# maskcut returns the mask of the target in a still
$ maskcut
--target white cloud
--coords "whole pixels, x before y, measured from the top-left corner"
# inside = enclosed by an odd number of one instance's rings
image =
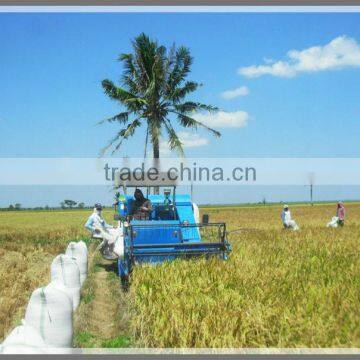
[[[265,65],[255,65],[239,68],[238,73],[247,77],[258,77],[266,74],[281,77],[293,77],[300,73],[308,73],[328,70],[339,69],[347,67],[360,67],[360,46],[354,39],[344,36],[340,36],[323,46],[316,46],[301,50],[290,50],[287,54],[288,59],[284,61],[278,61],[271,63],[265,60]]]
[[[245,127],[249,119],[248,113],[243,111],[228,112],[222,111],[211,113],[198,113],[193,116],[193,118],[201,122],[207,126],[213,128],[236,128]],[[209,140],[198,135],[200,134],[183,131],[178,133],[178,136],[183,145],[182,145],[184,149],[188,148],[192,148],[199,147],[209,144]],[[172,154],[167,140],[162,140],[160,143],[160,153],[163,155],[167,155]]]
[[[196,133],[184,132],[180,132],[177,134],[182,144],[183,148],[189,148],[200,147],[208,144],[209,140],[206,138],[199,137],[201,136]],[[162,140],[160,144],[160,152],[163,154],[170,154],[171,152],[168,142],[166,140]]]
[[[240,96],[245,96],[249,94],[249,90],[246,86],[242,86],[232,90],[228,90],[221,93],[221,97],[227,100],[230,100]]]
[[[190,148],[203,146],[208,144],[209,142],[208,138],[203,138],[198,135],[199,134],[194,133],[184,132],[180,132],[178,135],[182,143],[184,148]]]
[[[244,111],[237,111],[231,112],[219,111],[214,113],[199,113],[194,116],[193,117],[197,120],[212,128],[224,128],[228,127],[235,128],[245,127],[249,119],[248,113]]]

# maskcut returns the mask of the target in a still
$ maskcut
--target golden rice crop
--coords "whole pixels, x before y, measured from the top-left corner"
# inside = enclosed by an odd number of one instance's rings
[[[156,347],[355,347],[360,345],[359,299],[360,289],[359,259],[360,209],[358,205],[349,205],[348,210],[349,219],[343,229],[328,229],[323,227],[333,214],[335,206],[294,206],[293,215],[303,229],[297,233],[282,230],[279,218],[279,207],[262,207],[207,210],[214,221],[227,221],[229,230],[240,227],[261,229],[264,231],[246,231],[229,235],[233,250],[228,261],[216,260],[174,261],[158,266],[137,266],[133,274],[130,292],[133,336],[137,341],[137,346]]]
[[[281,206],[264,206],[202,209],[209,214],[212,222],[226,221],[230,231],[241,227],[248,230],[228,235],[233,249],[228,262],[216,259],[178,260],[158,265],[136,266],[132,275],[130,290],[122,299],[126,298],[127,306],[123,304],[117,308],[129,314],[129,328],[126,333],[132,335],[131,343],[136,346],[159,347],[358,347],[360,343],[360,298],[359,250],[360,222],[360,204],[355,203],[346,205],[348,217],[344,228],[328,229],[324,226],[334,214],[335,205],[292,206],[292,213],[302,229],[297,233],[283,230],[280,221]],[[89,211],[68,211],[30,212],[0,212],[0,339],[22,318],[30,294],[35,288],[48,283],[50,263],[57,254],[63,251],[69,241],[86,237],[87,233],[83,226]],[[93,316],[80,311],[76,318]],[[111,210],[105,214],[111,220]],[[117,282],[111,277],[111,287]],[[83,308],[93,308],[88,302]]]
[[[87,235],[84,225],[89,210],[77,211],[26,211],[0,212],[0,336],[0,340],[12,329],[14,325],[19,323],[24,314],[25,308],[32,291],[38,287],[46,285],[50,279],[50,265],[55,256],[64,251],[69,241],[78,240]]]

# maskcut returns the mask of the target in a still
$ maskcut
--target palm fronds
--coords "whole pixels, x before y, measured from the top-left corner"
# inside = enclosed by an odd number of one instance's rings
[[[168,50],[143,33],[132,41],[133,53],[122,53],[118,59],[123,65],[123,71],[121,79],[121,86],[116,86],[110,79],[102,80],[102,86],[105,93],[109,98],[120,103],[125,110],[116,115],[99,122],[101,124],[107,122],[113,123],[117,122],[124,126],[101,152],[104,153],[112,148],[112,153],[119,150],[124,140],[134,135],[136,129],[144,123],[147,125],[145,147],[145,156],[148,141],[152,144],[154,158],[159,157],[159,150],[162,128],[164,128],[168,137],[168,143],[171,150],[176,150],[183,155],[183,146],[168,115],[173,114],[179,126],[194,129],[201,127],[211,132],[216,136],[220,136],[219,132],[196,120],[192,116],[198,111],[217,111],[216,107],[186,100],[187,96],[196,91],[201,84],[186,79],[190,73],[193,59],[188,48],[181,46],[176,49],[175,44]]]

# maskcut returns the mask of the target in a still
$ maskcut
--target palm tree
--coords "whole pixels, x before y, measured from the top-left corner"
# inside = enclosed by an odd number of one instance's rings
[[[216,136],[220,136],[219,132],[194,119],[192,115],[198,111],[214,111],[218,108],[197,102],[186,100],[187,95],[197,90],[200,84],[196,82],[186,80],[189,73],[193,60],[188,49],[182,46],[177,49],[174,45],[169,51],[163,46],[158,46],[157,42],[142,33],[132,42],[133,52],[121,54],[118,60],[122,62],[124,66],[121,82],[121,87],[116,86],[111,80],[106,79],[101,82],[105,94],[122,105],[125,111],[100,122],[117,122],[122,125],[121,129],[102,151],[103,154],[112,148],[112,153],[118,151],[124,141],[135,134],[136,129],[142,125],[146,125],[145,154],[149,140],[153,149],[153,158],[158,159],[160,155],[160,140],[164,129],[168,137],[168,143],[171,150],[176,150],[182,155],[184,154],[182,144],[173,126],[174,121],[186,128],[196,129],[200,127],[207,129]]]

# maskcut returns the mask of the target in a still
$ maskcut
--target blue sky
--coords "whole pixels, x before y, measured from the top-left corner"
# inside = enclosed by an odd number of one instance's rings
[[[205,103],[216,105],[224,111],[217,118],[208,120],[210,124],[215,124],[222,133],[222,137],[216,140],[201,130],[196,137],[185,133],[186,154],[190,157],[249,157],[253,156],[294,157],[360,157],[359,127],[360,109],[360,14],[353,13],[301,14],[195,14],[191,13],[165,14],[86,14],[66,13],[30,14],[0,14],[0,134],[0,157],[89,157],[96,156],[118,127],[109,125],[95,126],[96,122],[120,111],[119,106],[106,98],[100,85],[101,79],[108,78],[116,81],[121,75],[121,64],[115,60],[119,54],[131,51],[130,40],[143,31],[169,47],[173,43],[189,47],[195,59],[191,78],[204,84],[194,98]],[[143,156],[143,130],[125,145],[120,155]],[[239,89],[240,95],[232,99],[224,98],[223,92]],[[290,50],[299,50],[291,59],[287,55]],[[315,46],[314,54],[305,50]],[[341,59],[333,59],[334,54],[340,55]]]

